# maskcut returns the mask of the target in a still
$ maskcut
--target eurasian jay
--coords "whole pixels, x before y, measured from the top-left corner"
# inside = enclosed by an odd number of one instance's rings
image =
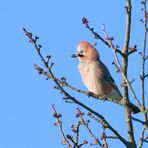
[[[78,69],[79,69],[84,85],[87,87],[88,91],[88,92],[93,93],[99,97],[100,98],[104,98],[115,99],[121,101],[122,101],[123,98],[118,88],[109,71],[105,65],[104,65],[100,59],[99,55],[97,51],[91,44],[86,41],[82,41],[78,44],[77,48],[76,53],[71,56],[74,57],[78,57],[79,61]],[[130,109],[132,113],[136,113],[140,112],[139,108],[130,102],[129,105],[129,109]]]

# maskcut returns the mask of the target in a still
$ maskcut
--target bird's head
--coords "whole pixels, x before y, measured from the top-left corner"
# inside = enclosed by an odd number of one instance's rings
[[[76,51],[76,53],[71,56],[74,58],[76,57],[79,58],[80,61],[91,60],[98,60],[99,59],[99,55],[97,51],[91,44],[86,41],[81,41],[78,45]]]

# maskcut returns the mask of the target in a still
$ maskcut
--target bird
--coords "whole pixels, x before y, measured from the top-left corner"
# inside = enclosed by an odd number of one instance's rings
[[[105,64],[101,61],[99,54],[95,47],[93,45],[86,41],[81,41],[78,45],[76,51],[76,53],[71,56],[74,58],[78,58],[79,60],[78,68],[84,84],[88,90],[88,93],[97,95],[100,98],[107,98],[112,100],[123,101],[123,97],[117,86],[108,69]],[[130,102],[129,101],[129,105],[128,105],[131,112],[132,113],[136,113],[140,112],[140,110],[137,106]]]

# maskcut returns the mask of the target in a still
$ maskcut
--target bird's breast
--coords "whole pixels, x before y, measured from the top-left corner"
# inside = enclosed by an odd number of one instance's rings
[[[108,97],[106,98],[114,99],[118,99],[118,100],[122,98],[122,96],[120,92],[112,86],[112,84],[103,76],[106,75],[103,70],[99,63],[92,61],[93,62],[88,61],[86,62],[80,62],[78,68],[80,72],[83,82],[89,91],[97,95],[101,98]]]
[[[101,74],[100,76],[101,71],[98,68],[96,64],[92,62],[87,62],[89,63],[80,63],[78,67],[79,70],[82,78],[83,82],[87,88],[89,90],[87,91],[93,92],[93,93],[98,95],[103,96],[102,91],[102,84],[103,84],[101,76],[100,78]]]

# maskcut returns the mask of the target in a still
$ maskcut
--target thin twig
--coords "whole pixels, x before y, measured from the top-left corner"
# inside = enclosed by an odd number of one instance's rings
[[[147,5],[147,1],[145,0],[143,0],[143,4],[142,2],[143,8],[143,20],[144,30],[143,45],[143,50],[141,55],[142,61],[142,66],[140,78],[142,79],[140,79],[141,83],[141,92],[142,108],[144,117],[144,121],[147,122],[148,118],[147,120],[147,115],[145,103],[145,77],[146,79],[145,70],[145,63],[146,59],[145,61],[146,53],[146,47],[147,39],[146,41],[147,37],[147,11],[146,7],[147,9],[146,3]],[[148,132],[148,125],[144,125],[147,130]]]
[[[80,125],[79,121],[76,127],[76,136],[75,137],[76,145],[78,145],[79,137],[79,130],[81,123]]]
[[[91,28],[88,23],[88,20],[86,18],[82,18],[82,24],[84,24],[89,31],[93,34],[96,39],[100,40],[106,45],[109,47],[110,47],[110,44],[105,40],[96,32],[95,33],[94,28]],[[117,49],[117,51],[121,56],[125,56],[123,52],[122,51]]]
[[[104,148],[108,148],[108,145],[106,136],[106,132],[105,131],[106,128],[103,124],[102,126],[103,130],[101,138],[101,140],[105,141],[104,142]]]
[[[144,137],[143,141],[147,143],[148,143],[148,135],[145,137]]]
[[[85,139],[84,142],[82,144],[78,145],[78,148],[81,148],[83,145],[88,144],[88,143]]]
[[[138,122],[144,125],[148,125],[148,121],[146,122],[140,120],[134,117],[131,117],[133,120]]]
[[[134,51],[134,49],[130,51],[129,50],[127,54],[128,56],[133,53],[137,51],[136,48]]]
[[[68,135],[66,136],[68,140],[69,139],[73,144],[73,147],[77,146],[76,145],[76,143],[71,135]]]
[[[123,72],[122,67],[121,69],[121,65],[118,58],[116,51],[115,50],[113,51],[114,55],[115,58],[119,68],[121,72],[125,82],[124,82],[128,87],[131,93],[137,104],[140,109],[141,107],[141,105],[131,85],[131,84]]]
[[[119,69],[124,79],[126,84],[130,90],[133,96],[133,97],[136,101],[140,109],[141,105],[132,87],[131,88],[131,84],[125,75],[123,71],[119,60],[116,52],[116,48],[114,46],[111,41],[108,40],[109,45],[110,43],[110,48],[112,49],[116,62]],[[102,29],[105,37],[107,39],[108,34],[107,36],[105,29],[105,26],[101,26],[104,28]]]
[[[118,139],[118,137],[114,136],[106,136],[107,139]]]
[[[102,125],[105,123],[101,122],[103,121],[99,119],[91,113],[89,111],[87,114],[90,118],[99,123]],[[106,124],[106,126],[107,126],[107,125]]]
[[[80,120],[81,124],[85,126],[90,135],[94,138],[95,142],[95,144],[99,144],[100,147],[104,147],[103,146],[100,142],[99,140],[94,134],[90,128],[89,129],[88,122],[87,124],[83,118],[83,114],[81,113],[79,113]],[[79,108],[78,107],[78,112],[81,112]]]
[[[122,81],[123,84],[128,84],[124,86],[123,87],[123,97],[126,104],[129,102],[128,90],[127,87],[129,88],[132,94],[134,99],[135,99],[140,109],[141,105],[128,79],[127,78],[127,72],[128,60],[129,50],[128,52],[129,46],[130,37],[131,21],[131,0],[126,0],[126,31],[125,36],[124,47],[122,53],[124,53],[124,57],[123,55],[122,58],[123,63],[122,68],[120,63],[116,51],[117,53],[116,49],[112,43],[112,40],[107,40],[110,45],[110,47],[112,50],[113,51],[116,62],[118,65],[120,71],[122,75],[123,80]],[[136,146],[134,135],[132,121],[130,115],[130,113],[127,105],[125,105],[125,109],[127,122],[128,136],[129,142],[131,142],[131,145]],[[103,30],[106,40],[108,37],[105,31],[105,27]]]
[[[147,78],[148,76],[148,74],[145,74],[144,78]]]
[[[142,148],[143,147],[144,137],[145,128],[144,128],[141,133],[140,137],[139,148]]]
[[[63,139],[63,144],[65,144],[69,147],[67,148],[72,148],[72,146],[67,139],[65,135],[63,130],[61,120],[60,122],[58,115],[57,117],[57,113],[54,105],[52,105],[52,110],[54,118],[55,117],[57,125],[58,125],[60,132],[61,135]]]

